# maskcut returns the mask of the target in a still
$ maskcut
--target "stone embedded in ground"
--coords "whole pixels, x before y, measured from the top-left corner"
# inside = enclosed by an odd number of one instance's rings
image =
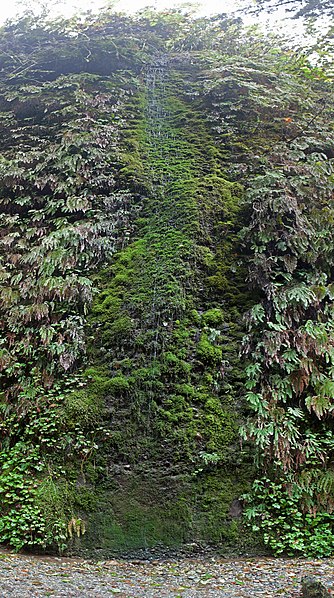
[[[306,576],[302,578],[302,589],[301,598],[327,598],[331,594],[322,583],[318,581],[315,577],[310,576]]]

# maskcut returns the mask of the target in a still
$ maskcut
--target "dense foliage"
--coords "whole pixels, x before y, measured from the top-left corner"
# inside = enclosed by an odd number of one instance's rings
[[[219,103],[224,112],[215,115],[219,123],[230,122],[225,134],[242,144],[247,157],[250,145],[258,155],[249,164],[240,153],[235,171],[246,181],[250,221],[242,236],[248,265],[248,278],[260,300],[247,315],[248,332],[243,341],[243,354],[249,361],[247,367],[246,400],[257,416],[242,429],[243,437],[252,439],[259,448],[259,469],[266,472],[264,480],[254,482],[253,505],[246,514],[258,521],[254,529],[264,529],[266,542],[278,553],[285,551],[306,553],[331,554],[333,544],[333,518],[327,514],[333,511],[333,481],[332,458],[333,436],[332,411],[333,389],[333,220],[333,175],[334,139],[331,125],[333,110],[329,87],[322,72],[309,69],[305,63],[291,61],[287,64],[288,74],[278,69],[283,56],[268,70],[269,59],[256,66],[252,54],[252,63],[230,66],[230,72],[238,74],[239,84],[237,109],[226,101]],[[215,98],[223,97],[226,79],[214,88]]]
[[[77,74],[57,76],[56,81],[36,80],[36,72],[14,72],[10,66],[9,84],[6,74],[2,85],[1,226],[1,319],[2,455],[5,469],[9,469],[2,479],[3,506],[9,509],[2,521],[2,538],[19,547],[29,532],[32,544],[54,540],[53,533],[45,534],[46,525],[39,510],[34,510],[34,528],[23,524],[23,519],[31,520],[31,504],[36,493],[45,493],[46,478],[39,489],[30,479],[35,473],[47,468],[48,456],[58,447],[70,457],[73,451],[84,456],[91,451],[94,444],[91,436],[84,437],[76,424],[70,431],[58,407],[72,388],[85,383],[74,372],[81,363],[85,348],[84,325],[93,290],[89,274],[115,251],[117,228],[129,230],[128,194],[117,189],[111,165],[119,151],[119,131],[122,125],[121,108],[130,90],[116,91],[114,81],[98,81],[95,76]],[[22,480],[12,480],[14,465]],[[19,530],[8,531],[8,520],[13,528],[19,523]],[[4,54],[3,69],[6,73],[8,56]],[[53,530],[53,514],[47,525]],[[2,40],[8,51],[7,37]],[[52,486],[52,471],[49,467],[50,481]],[[38,64],[37,78],[42,70]],[[67,523],[62,521],[63,532]]]
[[[232,501],[247,491],[252,478],[251,445],[257,448],[259,478],[248,495],[246,515],[274,550],[330,555],[333,544],[332,404],[334,388],[333,312],[333,107],[327,73],[278,41],[223,17],[193,19],[176,10],[162,14],[146,11],[132,18],[111,13],[76,21],[40,24],[27,20],[4,26],[0,46],[0,122],[2,141],[0,160],[1,276],[1,406],[0,539],[18,548],[28,544],[64,548],[88,531],[89,541],[105,549],[187,541],[240,542],[240,523],[233,519]],[[238,427],[241,420],[245,448],[239,448]]]

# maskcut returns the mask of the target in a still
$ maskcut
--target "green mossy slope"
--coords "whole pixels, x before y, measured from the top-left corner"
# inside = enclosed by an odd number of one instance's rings
[[[178,88],[179,72],[165,58],[157,57],[156,62],[148,66],[143,77],[144,108],[135,131],[142,163],[137,171],[144,174],[147,190],[133,240],[127,247],[116,253],[109,267],[99,274],[99,293],[95,300],[89,320],[92,339],[87,358],[96,365],[85,372],[93,377],[93,387],[99,379],[102,398],[108,409],[110,420],[109,448],[106,459],[109,476],[100,484],[106,488],[100,509],[109,512],[108,518],[97,514],[94,526],[94,544],[99,541],[104,549],[121,549],[153,546],[158,543],[176,545],[194,540],[219,543],[236,542],[236,526],[228,514],[233,500],[239,497],[249,476],[249,464],[242,465],[238,442],[239,404],[242,375],[238,357],[239,345],[242,334],[240,309],[247,301],[240,274],[232,274],[236,259],[236,234],[239,228],[241,187],[225,179],[218,154],[202,114],[183,97]]]

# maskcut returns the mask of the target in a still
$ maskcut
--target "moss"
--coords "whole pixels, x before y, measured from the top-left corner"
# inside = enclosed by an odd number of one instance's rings
[[[147,505],[129,496],[114,496],[112,503],[105,502],[100,504],[98,510],[92,518],[92,528],[88,530],[87,538],[83,538],[82,546],[93,544],[106,555],[111,553],[150,548],[163,544],[171,547],[180,546],[187,538],[187,526],[184,520],[186,516],[178,506],[168,503],[164,505]],[[183,504],[183,511],[187,509]]]
[[[118,489],[111,487],[105,508],[109,514],[102,518],[95,514],[104,547],[130,547],[151,546],[159,542],[170,544],[194,537],[193,519],[200,537],[217,541],[228,535],[227,512],[234,493],[232,481],[234,477],[233,451],[237,449],[237,429],[235,407],[235,390],[231,390],[230,361],[238,362],[237,325],[240,315],[232,300],[235,282],[229,283],[234,253],[235,231],[241,193],[240,186],[225,180],[220,171],[218,153],[212,148],[203,119],[181,99],[176,97],[171,79],[167,104],[171,117],[161,124],[166,128],[155,145],[143,134],[144,126],[137,126],[139,145],[132,141],[133,150],[146,153],[148,167],[145,175],[148,187],[142,214],[137,221],[137,239],[116,254],[111,264],[99,274],[101,291],[95,301],[90,320],[93,341],[90,350],[91,359],[99,364],[90,385],[108,404],[112,414],[110,424],[111,461],[117,470],[124,461],[132,465],[127,478],[123,478]],[[192,494],[198,470],[208,487],[211,482],[203,470],[202,452],[218,455],[221,464],[231,468],[216,474],[216,500],[205,491],[200,510],[193,501]],[[163,505],[157,499],[159,492],[145,501],[148,484],[158,485],[149,470],[157,464],[162,468],[171,468],[178,478],[172,497],[166,496]],[[201,509],[212,516],[212,524],[206,533]],[[142,469],[147,477],[139,482],[132,469]],[[142,486],[136,491],[126,488],[135,478]],[[175,526],[175,514],[182,512],[181,523]],[[214,174],[202,173],[211,169]]]
[[[101,421],[101,417],[104,405],[102,399],[94,394],[85,390],[81,390],[76,392],[73,392],[66,396],[63,407],[63,417],[67,427],[71,428],[79,426],[85,428],[88,426],[93,426]]]
[[[108,381],[108,391],[115,393],[123,393],[123,392],[128,390],[129,388],[129,381],[125,376],[121,375],[118,375]]]
[[[190,317],[192,322],[195,324],[200,324],[201,320],[201,316],[196,309],[191,309],[189,313],[189,317]],[[177,324],[180,322],[176,322]]]
[[[196,487],[197,491],[197,505],[196,532],[202,536],[204,535],[207,540],[219,545],[233,542],[237,542],[240,537],[240,528],[243,522],[231,518],[229,514],[233,500],[238,499],[244,487],[242,481],[227,475],[223,476],[217,471],[209,473],[205,476],[201,475],[198,480]]]
[[[198,358],[205,364],[212,364],[217,366],[221,363],[222,359],[222,348],[214,346],[211,342],[209,342],[207,334],[203,334],[197,346],[196,353]]]
[[[185,383],[183,384],[175,384],[175,388],[178,392],[186,397],[190,397],[194,398],[196,395],[196,389],[190,384]]]
[[[186,542],[212,543],[224,547],[227,552],[249,551],[259,542],[243,526],[241,518],[234,518],[230,513],[232,503],[247,486],[246,481],[249,477],[249,469],[241,468],[237,477],[225,470],[223,477],[218,467],[214,466],[214,470],[206,468],[192,476],[186,473],[176,479],[171,477],[167,485],[162,470],[154,472],[153,476],[142,475],[134,472],[127,476],[121,475],[116,485],[98,496],[97,506],[91,517],[91,524],[81,542],[81,550],[86,551],[93,544],[98,553],[105,556],[158,546],[171,547],[180,547]]]
[[[203,314],[202,319],[203,321],[207,326],[218,327],[222,324],[224,320],[224,316],[223,311],[219,308],[213,308],[208,310]]]

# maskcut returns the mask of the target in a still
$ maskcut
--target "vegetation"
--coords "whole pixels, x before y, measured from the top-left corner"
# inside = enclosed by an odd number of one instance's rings
[[[239,21],[222,16],[199,20],[176,10],[164,13],[145,11],[131,18],[110,12],[80,20],[38,23],[27,19],[4,25],[0,46],[0,124],[2,133],[0,198],[1,372],[0,540],[19,549],[23,546],[79,550],[92,546],[107,551],[195,541],[242,547],[255,539],[240,520],[233,518],[232,502],[244,495],[249,523],[275,552],[331,555],[333,543],[333,509],[332,436],[333,366],[332,273],[333,109],[326,60],[316,66],[279,40],[262,35],[256,28],[245,30]],[[238,429],[241,423],[245,444],[240,448]],[[258,471],[252,464],[256,452]]]

